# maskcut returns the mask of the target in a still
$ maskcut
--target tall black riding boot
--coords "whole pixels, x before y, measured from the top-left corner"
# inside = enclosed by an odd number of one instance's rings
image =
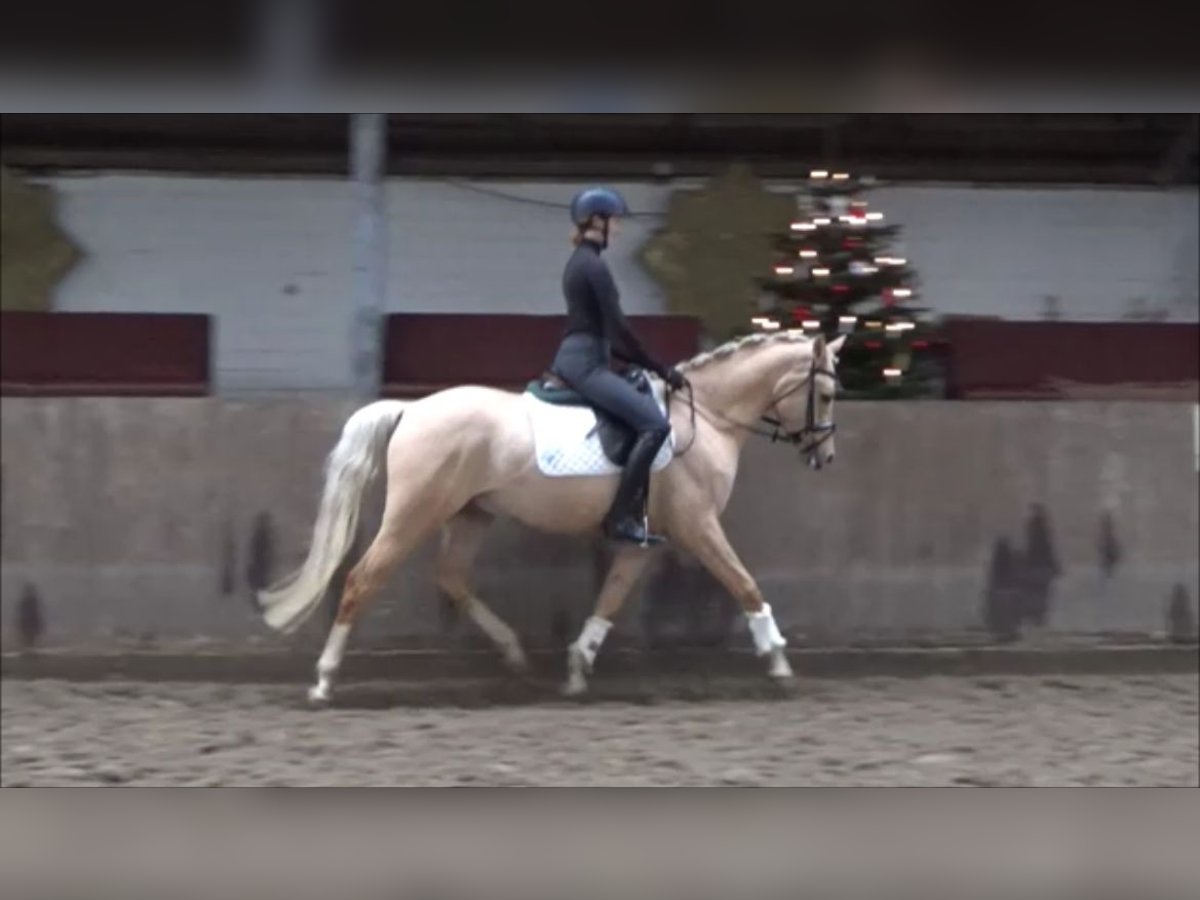
[[[605,531],[610,538],[644,545],[661,543],[665,538],[649,533],[643,516],[643,502],[652,464],[667,435],[661,431],[644,432],[636,439],[624,468],[611,508],[605,520]]]

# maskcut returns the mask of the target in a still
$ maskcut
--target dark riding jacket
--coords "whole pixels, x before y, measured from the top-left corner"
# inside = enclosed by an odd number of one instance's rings
[[[665,377],[665,367],[651,357],[630,327],[621,307],[619,292],[606,262],[601,256],[601,246],[591,239],[582,239],[567,263],[562,278],[563,291],[567,302],[567,321],[566,334],[587,334],[599,339],[605,343],[613,356],[626,362],[640,366]]]

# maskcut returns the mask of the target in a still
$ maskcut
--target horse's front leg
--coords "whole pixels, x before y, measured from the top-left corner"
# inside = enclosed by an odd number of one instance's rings
[[[739,602],[746,616],[757,654],[769,658],[769,673],[772,678],[789,679],[793,674],[786,655],[786,641],[778,629],[771,608],[763,599],[760,589],[731,546],[716,516],[709,516],[677,537],[679,544],[695,555],[712,574]]]
[[[587,676],[591,671],[597,653],[611,626],[612,621],[621,608],[651,556],[641,547],[632,546],[619,548],[608,570],[593,613],[585,623],[577,640],[569,646],[567,664],[568,672],[563,691],[567,696],[578,696],[587,690]]]

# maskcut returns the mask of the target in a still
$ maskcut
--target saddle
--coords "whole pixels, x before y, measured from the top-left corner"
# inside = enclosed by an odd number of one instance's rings
[[[599,441],[605,456],[610,462],[619,467],[625,466],[636,438],[636,431],[619,419],[592,404],[552,372],[547,371],[527,384],[526,391],[538,399],[554,405],[591,408],[596,417],[596,424],[588,436],[598,432]],[[631,367],[618,374],[626,380],[640,393],[652,395],[652,385],[645,371],[636,367]]]

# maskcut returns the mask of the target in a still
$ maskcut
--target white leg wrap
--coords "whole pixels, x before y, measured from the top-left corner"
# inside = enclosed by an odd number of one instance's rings
[[[757,653],[761,656],[766,655],[775,650],[786,646],[786,641],[780,632],[775,621],[769,604],[764,602],[761,611],[746,615]]]
[[[576,642],[576,646],[586,659],[589,667],[593,664],[597,653],[611,627],[612,623],[598,617],[592,616],[586,622]]]

